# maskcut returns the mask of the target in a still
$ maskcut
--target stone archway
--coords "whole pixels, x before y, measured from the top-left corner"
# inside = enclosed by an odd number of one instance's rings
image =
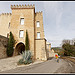
[[[25,51],[25,47],[24,43],[21,42],[17,44],[15,49],[16,51],[16,55],[20,55],[18,54],[22,53],[22,51]]]

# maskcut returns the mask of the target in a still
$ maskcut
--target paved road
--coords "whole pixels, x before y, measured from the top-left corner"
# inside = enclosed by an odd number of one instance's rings
[[[75,63],[70,61],[71,60],[64,59],[64,65],[62,66],[58,69],[57,69],[55,73],[66,73],[75,74]]]
[[[74,64],[71,62],[66,60],[60,59],[59,63],[57,63],[55,58],[52,59],[45,62],[40,63],[31,65],[29,66],[18,67],[18,68],[5,71],[0,72],[1,73],[27,73],[25,74],[29,73],[27,74],[32,73],[54,73],[52,74],[57,73],[73,73],[74,72],[75,74],[75,64]]]
[[[62,59],[60,59],[59,63],[57,63],[55,58],[52,59],[41,63],[40,63],[28,66],[23,67],[19,67],[15,69],[4,71],[0,72],[1,73],[56,73],[57,69],[59,69],[63,64],[64,66],[65,61]]]

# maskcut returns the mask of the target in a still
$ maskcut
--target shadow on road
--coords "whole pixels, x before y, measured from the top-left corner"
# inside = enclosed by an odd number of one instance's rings
[[[50,57],[46,60],[50,60],[54,58],[53,57]]]

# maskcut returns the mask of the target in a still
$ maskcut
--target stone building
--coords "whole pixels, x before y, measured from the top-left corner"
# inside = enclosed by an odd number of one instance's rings
[[[14,37],[14,38],[16,41],[16,43],[14,49],[14,54],[12,55],[18,55],[21,51],[25,49],[25,42],[26,30],[27,30],[29,39],[30,47],[31,52],[32,50],[32,54],[34,58],[34,59],[47,60],[48,56],[46,55],[48,54],[47,50],[51,50],[50,49],[50,47],[49,45],[49,49],[47,48],[46,48],[48,44],[46,46],[47,41],[46,41],[44,33],[43,20],[43,13],[41,12],[35,12],[35,5],[11,5],[11,7],[12,13],[2,13],[0,16],[0,35],[4,35],[3,36],[7,37],[10,31],[13,33]]]

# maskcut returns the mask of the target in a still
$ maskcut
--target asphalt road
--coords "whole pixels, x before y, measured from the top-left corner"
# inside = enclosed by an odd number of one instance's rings
[[[70,61],[71,60],[64,59],[64,65],[62,66],[58,69],[57,69],[55,73],[64,73],[75,74],[75,63]]]
[[[41,63],[40,63],[28,66],[22,67],[18,67],[18,68],[5,71],[0,72],[1,73],[24,73],[28,74],[33,73],[33,74],[38,73],[36,74],[43,73],[41,74],[48,73],[54,73],[52,74],[57,73],[75,73],[75,64],[74,64],[71,62],[66,60],[60,59],[59,60],[59,64],[54,57],[53,59],[52,59]]]

